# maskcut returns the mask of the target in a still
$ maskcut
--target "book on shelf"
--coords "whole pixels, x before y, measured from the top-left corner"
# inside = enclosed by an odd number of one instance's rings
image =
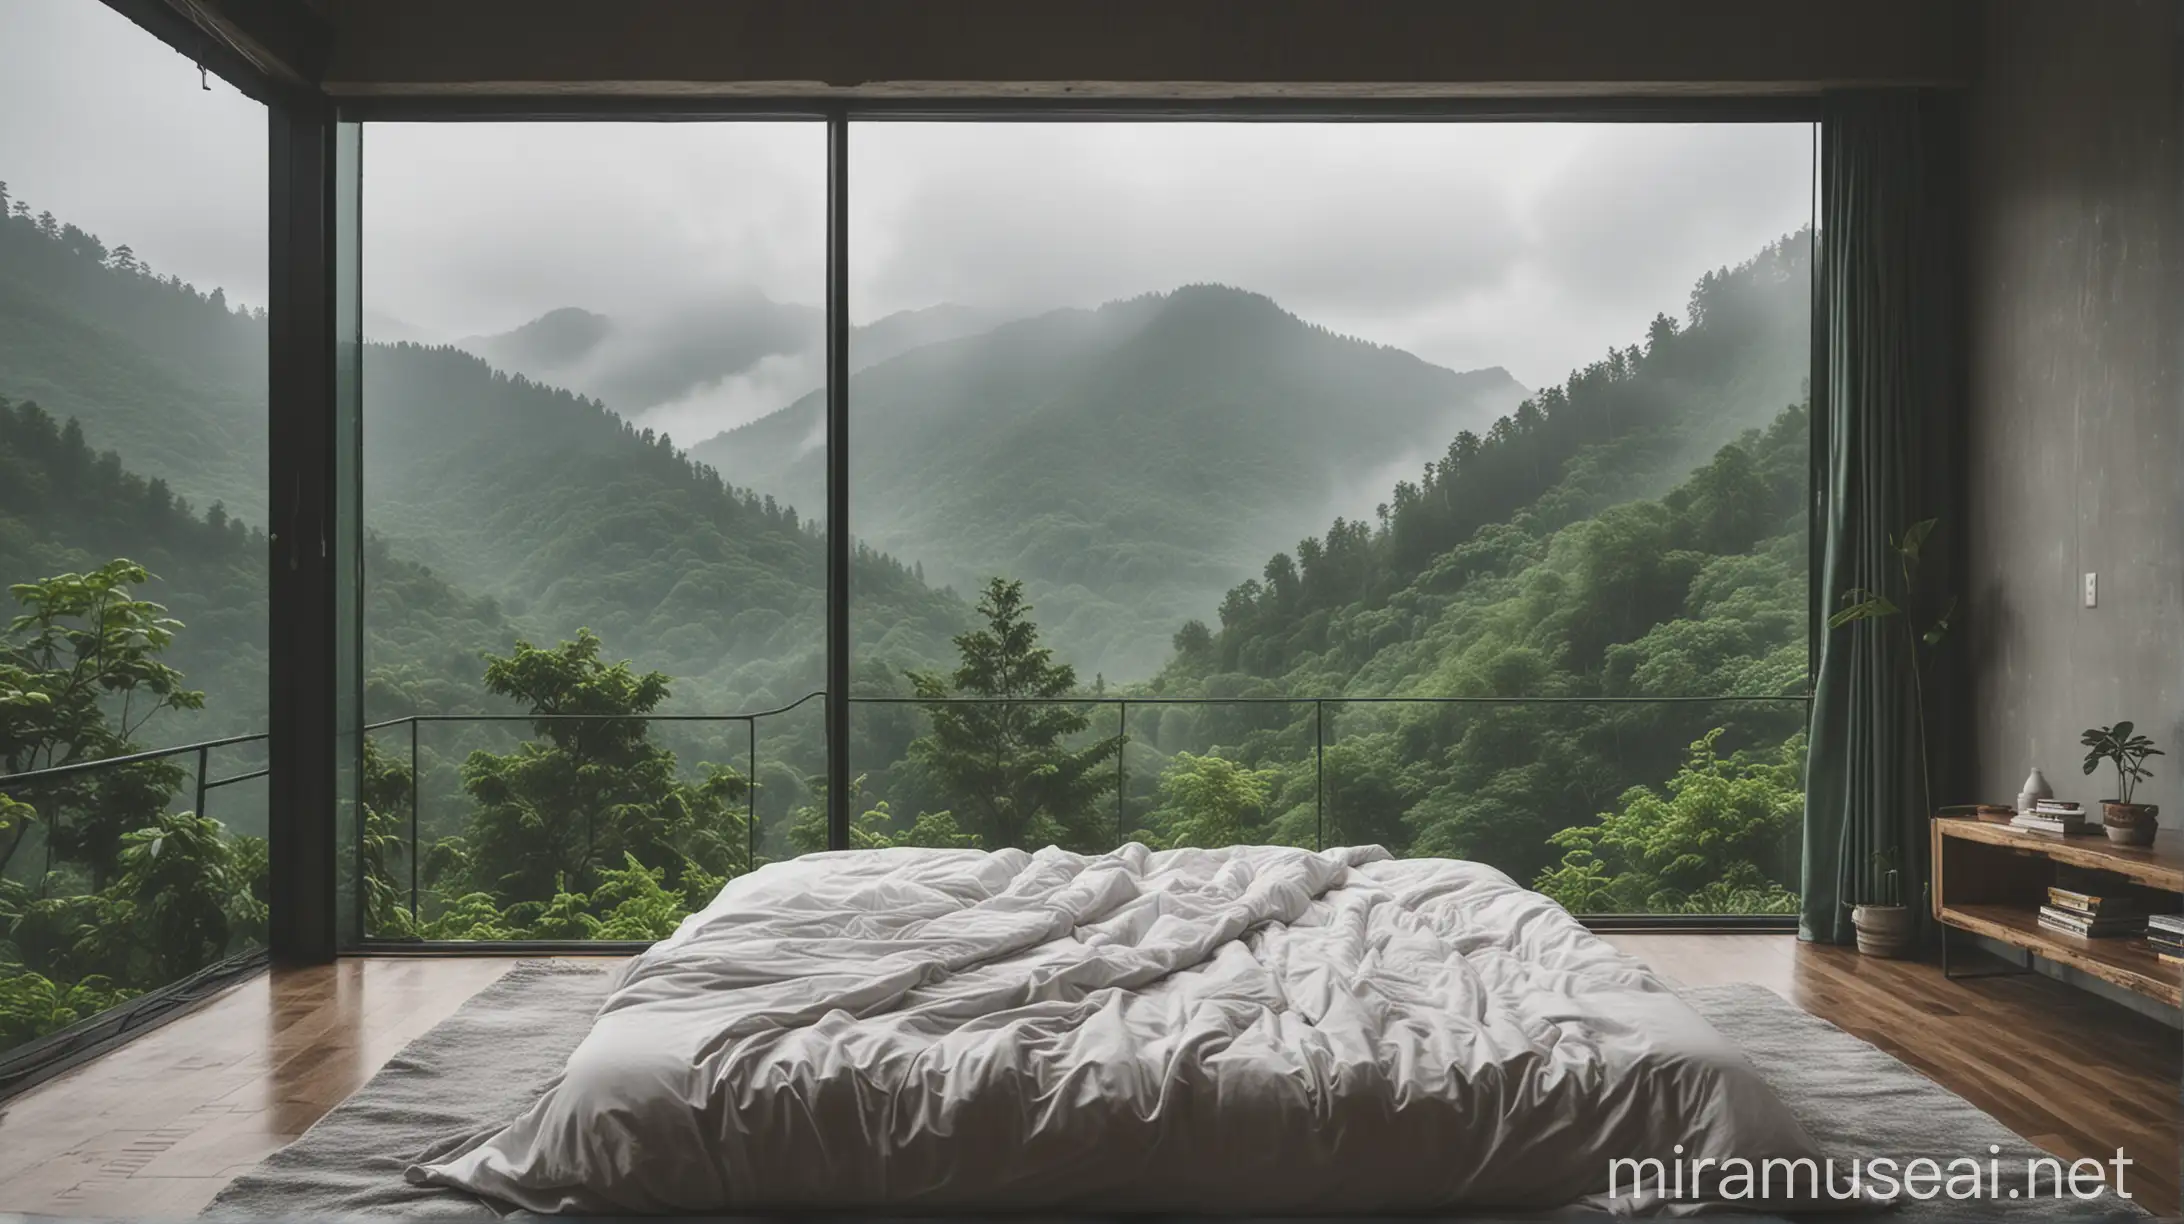
[[[2042,924],[2076,934],[2092,937],[2138,933],[2144,929],[2144,919],[2134,916],[2094,917],[2049,905],[2042,905],[2039,911],[2039,919]]]
[[[2148,915],[2147,922],[2151,929],[2174,933],[2179,939],[2184,939],[2184,915],[2160,913]]]
[[[2184,968],[2184,950],[2173,952],[2162,950],[2157,950],[2156,954],[2159,962],[2168,966]]]
[[[2118,916],[2139,917],[2143,912],[2143,905],[2137,897],[2094,894],[2050,885],[2047,890],[2049,903],[2058,908],[2095,917]]]
[[[2184,953],[2184,939],[2165,938],[2157,934],[2149,932],[2146,937],[2146,942],[2157,951],[2167,951],[2177,953]]]

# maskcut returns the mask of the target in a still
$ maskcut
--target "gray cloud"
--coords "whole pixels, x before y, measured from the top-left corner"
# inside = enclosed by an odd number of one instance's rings
[[[1211,280],[1264,292],[1303,317],[1459,368],[1498,364],[1535,386],[1638,336],[1655,311],[1678,314],[1700,273],[1743,258],[1810,219],[1812,136],[1806,125],[1377,124],[871,124],[852,132],[852,315],[860,321],[944,301],[1012,308],[1082,305]],[[365,298],[376,327],[443,339],[503,331],[553,308],[574,305],[635,321],[752,287],[780,301],[817,303],[823,295],[823,132],[817,124],[460,124],[372,124],[365,135]],[[11,0],[0,21],[0,171],[18,195],[141,252],[160,268],[249,302],[264,300],[264,110],[218,83],[205,94],[190,63],[90,0]],[[803,380],[807,363],[778,362],[739,381],[694,393],[658,416],[681,437],[744,419]]]
[[[110,245],[128,244],[161,274],[176,274],[202,288],[224,286],[231,301],[264,304],[267,280],[267,118],[265,108],[213,76],[204,88],[194,64],[104,5],[83,0],[8,0],[0,10],[0,174],[13,196],[101,236]]]
[[[1693,280],[1806,223],[1810,215],[1812,136],[1806,125],[1603,125],[948,124],[870,123],[852,135],[852,315],[860,321],[945,301],[1013,308],[1083,306],[1203,280],[1262,291],[1306,318],[1460,368],[1500,364],[1531,385],[1558,380],[1611,345],[1632,343],[1655,312],[1681,313]],[[368,297],[382,311],[449,334],[505,328],[560,304],[638,313],[750,284],[781,300],[816,302],[823,292],[822,145],[811,125],[580,125],[402,125],[370,130],[366,149]]]

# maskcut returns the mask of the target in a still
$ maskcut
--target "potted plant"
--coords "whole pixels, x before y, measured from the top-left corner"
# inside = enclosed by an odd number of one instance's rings
[[[1924,547],[1938,526],[1938,519],[1930,518],[1912,524],[1899,535],[1891,535],[1888,547],[1896,560],[1898,582],[1893,594],[1885,588],[1855,588],[1844,593],[1844,606],[1827,620],[1831,630],[1866,621],[1893,621],[1903,634],[1903,653],[1899,656],[1907,669],[1912,692],[1922,800],[1927,814],[1933,812],[1924,688],[1925,657],[1945,640],[1958,604],[1953,597],[1923,629],[1914,623],[1913,605]],[[1911,910],[1902,904],[1893,854],[1886,850],[1877,850],[1871,855],[1876,873],[1886,873],[1877,882],[1887,903],[1861,903],[1854,908],[1853,921],[1860,953],[1893,957],[1907,952],[1913,926]],[[1875,935],[1869,940],[1869,922]]]
[[[2083,772],[2091,776],[2103,762],[2113,763],[2118,777],[2118,797],[2103,801],[2104,827],[2110,840],[2120,845],[2143,846],[2151,843],[2157,830],[2157,806],[2133,803],[2136,784],[2153,774],[2143,763],[2153,755],[2164,755],[2147,736],[2135,733],[2135,724],[2129,721],[2121,721],[2109,727],[2088,729],[2082,733],[2081,744],[2089,749],[2083,764]]]
[[[1852,916],[1858,950],[1861,954],[1886,958],[1900,958],[1910,949],[1915,929],[1910,908],[1901,903],[1900,879],[1891,854],[1885,850],[1877,850],[1871,855],[1879,885],[1878,899],[1855,905]]]

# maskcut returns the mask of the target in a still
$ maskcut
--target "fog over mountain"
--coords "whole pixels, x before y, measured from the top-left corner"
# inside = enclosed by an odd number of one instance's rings
[[[1311,324],[1262,295],[1221,285],[1193,285],[1082,310],[1055,310],[972,336],[911,349],[856,373],[850,385],[852,525],[861,540],[923,566],[927,580],[972,590],[995,572],[1024,577],[1062,654],[1086,670],[1120,678],[1146,675],[1166,657],[1175,625],[1206,613],[1257,564],[1340,513],[1369,516],[1393,486],[1392,468],[1410,476],[1427,451],[1462,429],[1482,430],[1520,401],[1526,389],[1497,367],[1462,374]],[[824,396],[815,393],[761,420],[698,445],[692,453],[735,483],[798,505],[820,504],[824,486]]]
[[[824,314],[820,307],[776,302],[753,288],[644,313],[612,317],[573,306],[558,308],[505,333],[465,338],[455,343],[502,369],[595,397],[640,426],[660,430],[687,444],[770,413],[824,384]],[[859,370],[915,347],[989,330],[1015,316],[1007,311],[945,304],[891,315],[851,331],[850,368]]]

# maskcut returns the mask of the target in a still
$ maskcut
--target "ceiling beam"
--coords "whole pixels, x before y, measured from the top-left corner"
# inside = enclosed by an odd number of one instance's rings
[[[326,0],[337,34],[325,86],[335,95],[948,96],[1238,97],[1277,94],[1432,96],[1810,92],[1837,86],[1892,84],[1960,85],[1967,82],[1976,0],[1090,0]]]
[[[333,52],[333,25],[305,0],[104,0],[107,5],[251,97],[270,102],[284,96],[317,94]]]

